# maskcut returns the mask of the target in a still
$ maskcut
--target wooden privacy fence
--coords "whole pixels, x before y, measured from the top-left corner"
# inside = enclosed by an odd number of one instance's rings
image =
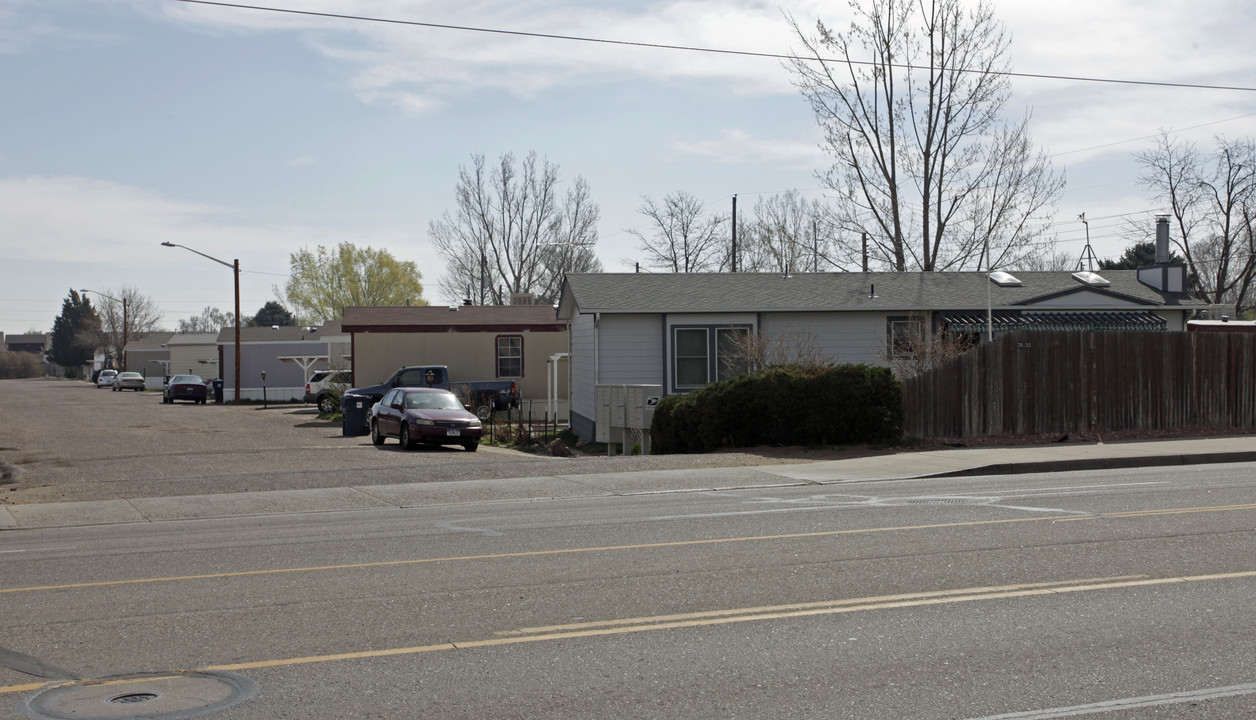
[[[951,362],[904,381],[904,434],[923,438],[968,437],[988,435],[1186,429],[1256,429],[1256,334],[1110,331],[1014,331],[983,344]]]

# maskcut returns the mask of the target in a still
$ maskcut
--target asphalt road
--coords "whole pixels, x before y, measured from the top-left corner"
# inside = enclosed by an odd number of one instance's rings
[[[193,670],[237,682],[244,700],[213,715],[224,718],[1049,718],[1236,718],[1256,715],[1256,465],[1236,464],[1137,470],[858,483],[829,486],[448,504],[418,508],[25,530],[0,533],[0,717],[54,717],[52,710],[109,711],[126,718],[169,704],[202,702],[214,693],[135,673],[196,683]],[[57,697],[47,682],[122,676],[130,682],[92,686],[79,680]]]
[[[81,381],[49,380],[0,380],[0,503],[16,504],[159,497],[373,485],[707,467],[730,467],[785,463],[808,458],[758,453],[725,453],[687,456],[609,457],[602,455],[568,458],[535,455],[484,445],[474,454],[457,447],[421,448],[405,453],[393,440],[377,449],[366,436],[343,437],[340,425],[319,420],[312,406],[162,404],[159,392],[112,392]]]

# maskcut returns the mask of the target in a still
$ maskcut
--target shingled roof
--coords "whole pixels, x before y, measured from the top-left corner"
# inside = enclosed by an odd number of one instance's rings
[[[1010,288],[992,284],[982,272],[826,273],[808,273],[786,276],[776,273],[669,274],[572,274],[566,278],[558,317],[569,318],[575,313],[676,313],[846,311],[908,312],[922,310],[985,308],[988,294],[993,307],[1017,307],[1051,299],[1055,310],[1071,307],[1067,297],[1077,294],[1076,308],[1093,309],[1093,292],[1147,307],[1205,305],[1183,293],[1163,293],[1138,281],[1136,270],[1113,270],[1100,273],[1110,284],[1105,287],[1087,286],[1067,272],[1015,272],[1022,285]]]
[[[345,307],[341,325],[344,332],[399,332],[496,331],[500,332],[533,331],[561,331],[566,329],[565,325],[557,321],[554,308],[548,305],[532,305],[500,306],[496,305],[474,306],[451,306]]]

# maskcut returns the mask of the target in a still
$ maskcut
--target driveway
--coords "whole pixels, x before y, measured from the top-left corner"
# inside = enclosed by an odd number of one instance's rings
[[[320,421],[312,405],[226,405],[162,404],[160,392],[114,393],[81,381],[42,379],[0,381],[0,504],[19,504],[339,487],[348,485],[414,483],[709,467],[740,467],[826,458],[806,451],[607,458],[603,455],[566,458],[533,455],[485,445],[473,454],[458,448],[422,448],[406,453],[393,441],[378,449],[365,437],[343,437],[339,424]]]

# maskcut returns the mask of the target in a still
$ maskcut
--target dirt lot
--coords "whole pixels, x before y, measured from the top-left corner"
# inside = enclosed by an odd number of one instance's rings
[[[699,455],[614,458],[598,455],[569,458],[544,457],[483,445],[473,454],[458,448],[424,448],[404,453],[394,441],[378,449],[365,437],[343,437],[339,425],[319,420],[313,406],[197,405],[188,403],[162,404],[159,392],[112,392],[81,381],[45,379],[0,381],[0,503],[13,504],[299,489],[355,485],[563,475],[655,469],[746,466],[836,458],[849,452],[787,448]]]

